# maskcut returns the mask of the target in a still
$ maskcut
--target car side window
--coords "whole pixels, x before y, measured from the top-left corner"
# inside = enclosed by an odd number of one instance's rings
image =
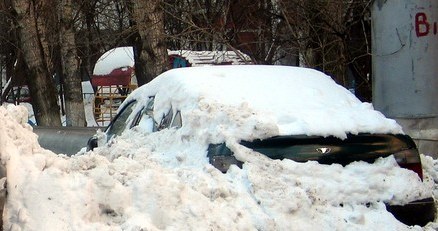
[[[143,110],[141,116],[137,122],[136,123],[137,127],[143,131],[148,133],[157,131],[157,124],[153,118],[154,118],[153,114],[154,106],[154,97],[150,97],[148,102],[146,106]]]
[[[158,130],[163,130],[161,129],[169,128],[171,124],[173,116],[173,112],[172,108],[170,108],[168,113],[165,115],[164,116],[160,123],[159,127],[158,125]]]
[[[172,107],[169,109],[168,113],[164,114],[159,124],[154,120],[154,97],[150,97],[146,107],[142,111],[140,116],[136,118],[132,126],[136,126],[136,129],[139,129],[144,132],[149,133],[159,131],[171,127],[180,128],[182,125],[181,113],[178,110],[174,115]]]
[[[171,122],[171,127],[177,128],[181,128],[182,126],[182,122],[181,113],[180,111],[176,111],[178,112],[176,113],[174,118],[173,119],[172,124]]]
[[[107,129],[106,132],[108,139],[109,139],[115,136],[121,135],[122,133],[125,129],[129,121],[127,121],[129,117],[132,112],[135,105],[136,105],[136,101],[132,101],[121,110],[111,123]]]

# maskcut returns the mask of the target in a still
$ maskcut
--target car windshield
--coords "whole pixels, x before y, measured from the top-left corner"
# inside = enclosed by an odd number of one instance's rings
[[[132,101],[123,108],[114,119],[109,126],[106,131],[106,132],[108,139],[112,138],[112,137],[121,135],[127,126],[128,122],[129,123],[128,119],[129,119],[135,105],[136,105],[136,101]]]

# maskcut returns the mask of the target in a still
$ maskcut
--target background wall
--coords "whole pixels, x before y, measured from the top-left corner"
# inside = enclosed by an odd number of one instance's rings
[[[415,139],[422,153],[438,157],[438,27],[438,1],[432,0],[376,0],[372,9],[373,96],[373,103],[376,109],[380,110],[387,116],[395,119],[403,125],[405,131]]]

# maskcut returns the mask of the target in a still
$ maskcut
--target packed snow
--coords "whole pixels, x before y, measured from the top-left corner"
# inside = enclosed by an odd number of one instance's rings
[[[347,134],[369,133],[396,134],[402,133],[402,129],[394,120],[386,118],[369,103],[364,103],[359,100],[350,92],[336,83],[328,76],[318,71],[312,69],[286,66],[240,65],[233,66],[209,66],[173,69],[162,74],[130,95],[125,104],[134,99],[138,101],[148,100],[150,96],[155,96],[155,121],[161,121],[161,116],[171,108],[175,110],[180,110],[185,120],[191,120],[196,111],[206,112],[192,119],[197,120],[214,120],[199,122],[209,128],[212,133],[223,128],[228,129],[234,125],[236,129],[230,132],[236,138],[248,139],[247,134],[255,134],[254,128],[262,131],[266,135],[256,135],[256,138],[264,138],[276,135],[309,135],[336,136],[340,138],[345,138]],[[239,134],[245,124],[244,134]],[[241,118],[239,123],[232,121]]]
[[[360,162],[343,167],[339,165],[320,165],[314,162],[298,163],[291,161],[273,161],[254,154],[242,168],[233,167],[224,175],[209,164],[205,156],[205,145],[196,141],[197,137],[189,137],[181,130],[164,130],[153,135],[130,131],[115,139],[111,146],[100,147],[95,151],[69,157],[55,154],[40,147],[30,125],[26,124],[27,112],[23,106],[0,107],[0,119],[5,122],[0,124],[0,149],[2,164],[6,166],[8,195],[3,220],[5,230],[310,230],[317,228],[324,230],[371,230],[377,227],[381,230],[422,230],[422,227],[408,227],[399,222],[385,210],[384,202],[403,203],[421,196],[427,196],[435,187],[434,180],[438,180],[438,162],[428,157],[422,157],[425,167],[425,182],[421,182],[415,173],[399,168],[392,157],[378,160],[374,165]],[[431,223],[423,229],[432,230],[438,227],[437,223]],[[242,155],[248,154],[248,150],[235,148]]]
[[[311,89],[299,88],[286,84],[297,92],[286,92],[273,88],[268,82],[264,83],[259,92],[270,89],[278,96],[285,94],[305,94],[298,98],[277,98],[279,104],[288,103],[308,104],[311,109],[297,107],[307,115],[303,117],[294,111],[268,104],[262,97],[257,103],[236,103],[251,97],[246,88],[231,97],[231,89],[194,93],[185,88],[200,84],[199,89],[203,89],[205,82],[195,81],[171,91],[160,91],[160,78],[130,97],[148,99],[144,92],[156,93],[157,118],[172,107],[180,109],[183,114],[184,124],[180,129],[167,129],[152,133],[145,133],[140,126],[127,131],[107,144],[88,152],[83,151],[71,157],[53,153],[40,147],[29,123],[26,107],[9,105],[0,107],[0,149],[2,165],[6,167],[8,196],[3,217],[4,230],[232,230],[438,230],[438,223],[430,223],[424,227],[409,227],[396,220],[385,208],[385,204],[402,204],[418,199],[438,195],[438,161],[422,155],[424,170],[424,182],[413,172],[399,167],[393,157],[381,158],[374,163],[356,162],[344,167],[338,164],[322,165],[315,162],[298,163],[290,160],[271,160],[238,144],[238,140],[265,137],[275,134],[298,133],[344,136],[346,132],[362,132],[368,129],[397,133],[403,132],[398,125],[372,109],[370,104],[361,103],[345,90],[334,86],[329,77],[317,78],[318,84],[312,84],[312,79],[299,83]],[[233,165],[225,175],[209,164],[206,154],[208,144],[217,141],[225,141],[239,159],[245,161],[242,168]],[[331,110],[345,108],[345,118],[332,122],[325,122],[315,115],[312,110]],[[214,87],[231,80],[232,76],[220,75],[220,80],[207,83]],[[330,105],[312,99],[321,97],[341,101]],[[173,84],[178,84],[172,70],[166,74]],[[317,119],[320,133],[309,122]],[[190,106],[183,106],[196,99],[199,104]],[[303,70],[305,74],[312,76],[311,70]],[[342,124],[341,130],[333,124]],[[239,79],[244,83],[249,83],[247,79]],[[277,125],[273,130],[267,125]],[[260,75],[268,74],[260,70]],[[327,118],[331,114],[321,114]]]

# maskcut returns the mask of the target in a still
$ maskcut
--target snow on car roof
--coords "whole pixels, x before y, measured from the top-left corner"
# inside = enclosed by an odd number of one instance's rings
[[[218,115],[225,114],[226,121],[238,126],[245,121],[243,117],[251,117],[253,121],[250,126],[263,127],[266,134],[260,136],[287,135],[310,135],[333,136],[345,138],[348,133],[356,134],[361,133],[402,133],[401,127],[393,120],[385,118],[383,114],[373,109],[372,104],[361,102],[353,94],[343,87],[337,84],[328,76],[318,71],[307,68],[284,66],[243,65],[229,66],[210,66],[173,69],[162,74],[148,84],[135,91],[130,97],[142,100],[155,95],[155,118],[158,122],[171,107],[182,112],[183,117],[192,115],[193,110],[198,110],[208,117],[206,124],[225,127],[229,125],[216,121],[225,119]]]

